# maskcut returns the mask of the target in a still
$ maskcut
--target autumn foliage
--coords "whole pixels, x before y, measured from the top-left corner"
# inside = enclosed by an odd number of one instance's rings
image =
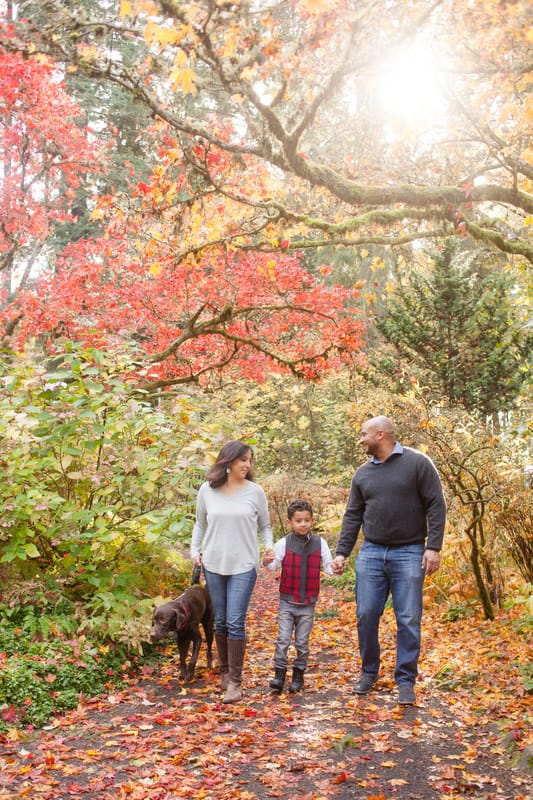
[[[401,3],[349,3],[344,0],[301,0],[257,7],[250,3],[179,3],[174,0],[124,0],[116,5],[116,17],[110,9],[57,0],[51,13],[37,14],[31,2],[20,3],[28,18],[17,24],[9,46],[27,52],[36,47],[91,81],[111,82],[125,89],[157,119],[167,122],[185,149],[193,155],[198,141],[223,149],[236,163],[243,157],[263,166],[278,183],[277,191],[258,200],[254,181],[243,181],[239,196],[257,216],[257,243],[268,247],[274,228],[279,242],[288,241],[290,249],[317,248],[330,244],[402,246],[415,240],[458,234],[521,259],[533,261],[528,229],[533,212],[530,131],[531,120],[528,6],[521,0],[499,3],[475,2]],[[381,93],[383,74],[400,70],[394,58],[420,53],[418,67],[396,81],[396,93],[408,108],[388,109]],[[213,151],[200,170],[206,186],[222,198],[228,189],[221,180]],[[426,77],[434,73],[432,104],[424,110],[418,100]]]
[[[527,800],[528,775],[515,769],[512,758],[531,741],[527,725],[528,696],[523,677],[527,666],[526,631],[520,628],[520,609],[509,610],[498,626],[474,617],[451,623],[443,618],[442,606],[434,603],[427,609],[417,707],[402,709],[396,705],[392,676],[395,644],[392,608],[386,611],[382,620],[383,668],[376,691],[358,699],[350,690],[358,668],[352,590],[323,586],[319,599],[304,692],[272,694],[267,687],[272,671],[279,589],[274,574],[261,571],[253,597],[248,626],[249,640],[245,664],[243,701],[230,707],[220,702],[219,675],[205,668],[205,643],[201,649],[195,682],[182,684],[177,677],[175,646],[169,643],[160,666],[148,665],[123,687],[111,689],[100,699],[80,695],[76,709],[56,717],[39,733],[23,733],[12,724],[1,738],[4,760],[1,787],[13,798],[87,797],[102,800],[174,800],[178,797],[235,800],[279,797],[288,800],[359,800],[463,798]],[[51,665],[48,671],[50,692],[59,691]]]
[[[195,186],[196,170],[181,158],[177,143],[163,132],[157,165],[149,182],[132,179],[128,195],[103,197],[92,215],[107,226],[103,238],[74,242],[56,257],[54,270],[42,276],[18,300],[17,309],[20,319],[13,340],[20,345],[32,336],[45,337],[52,352],[64,338],[80,340],[108,348],[124,340],[132,345],[132,358],[143,364],[141,381],[154,387],[193,381],[212,382],[224,372],[261,381],[272,368],[313,379],[352,360],[362,344],[364,327],[356,308],[357,290],[325,286],[320,278],[331,270],[327,265],[318,268],[316,277],[303,267],[301,255],[285,253],[282,242],[278,252],[260,252],[232,247],[238,217],[241,226],[251,222],[235,200],[217,198]],[[211,163],[221,171],[228,168],[228,154],[197,145],[194,157]],[[257,191],[266,191],[267,174],[255,172]]]
[[[80,110],[65,91],[56,66],[45,57],[24,58],[19,54],[0,49],[2,68],[0,72],[0,184],[1,190],[0,213],[0,271],[7,277],[0,292],[4,328],[10,330],[21,311],[13,302],[16,296],[28,283],[41,258],[41,267],[49,253],[51,240],[57,227],[72,218],[71,208],[76,191],[87,176],[97,169],[95,145],[90,143],[87,132],[79,122]]]

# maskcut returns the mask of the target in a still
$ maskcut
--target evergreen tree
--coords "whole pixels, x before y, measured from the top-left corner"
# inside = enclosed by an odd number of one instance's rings
[[[445,395],[452,403],[461,404],[469,411],[489,414],[511,408],[529,373],[527,362],[533,339],[524,322],[515,296],[516,282],[510,273],[488,271],[484,262],[488,254],[477,250],[461,251],[457,240],[449,239],[442,250],[431,253],[432,263],[428,274],[411,271],[405,280],[399,283],[386,303],[384,315],[376,320],[377,327],[399,356],[409,364],[412,373],[436,393]],[[398,378],[397,359],[382,355],[378,360],[380,369]]]

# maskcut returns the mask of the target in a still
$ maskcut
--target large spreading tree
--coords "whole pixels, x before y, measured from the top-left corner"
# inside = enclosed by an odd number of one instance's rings
[[[447,0],[429,2],[305,0],[291,2],[123,0],[119,3],[46,0],[20,3],[0,30],[1,46],[28,59],[51,59],[67,74],[96,87],[115,85],[154,120],[149,136],[140,137],[148,146],[142,176],[125,160],[123,187],[99,199],[92,216],[105,230],[102,239],[73,242],[54,264],[54,271],[18,301],[16,343],[38,333],[52,346],[65,336],[100,342],[130,341],[147,383],[158,386],[237,375],[257,378],[273,367],[313,378],[359,351],[364,331],[355,311],[360,280],[343,289],[323,284],[330,267],[321,254],[346,246],[360,254],[458,234],[501,252],[515,263],[533,261],[528,232],[531,219],[530,74],[527,5],[519,0],[493,4]]]
[[[158,120],[165,121],[176,138],[181,153],[197,176],[197,190],[232,198],[246,208],[236,229],[238,246],[275,250],[283,240],[294,250],[334,243],[399,243],[458,232],[510,254],[533,260],[528,224],[533,211],[530,130],[531,43],[528,34],[529,4],[520,0],[497,3],[433,0],[410,4],[399,0],[296,0],[280,2],[208,0],[187,3],[176,0],[124,0],[87,10],[81,0],[49,0],[19,3],[19,19],[5,45],[27,52],[43,51],[95,82],[113,82],[124,88]],[[266,192],[252,180],[257,164],[262,164],[277,181],[276,190]],[[223,152],[232,156],[225,171],[212,170]],[[383,82],[392,69],[397,83]],[[425,85],[432,94],[430,100],[422,94]]]

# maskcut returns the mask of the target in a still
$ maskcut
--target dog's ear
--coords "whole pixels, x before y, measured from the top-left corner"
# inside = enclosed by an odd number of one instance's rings
[[[169,621],[173,630],[174,628],[177,632],[178,626],[178,615],[181,610],[181,606],[180,608],[172,610],[172,614],[171,618]]]

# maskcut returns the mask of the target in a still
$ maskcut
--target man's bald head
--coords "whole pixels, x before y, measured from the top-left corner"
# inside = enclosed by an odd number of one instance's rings
[[[380,431],[388,438],[394,440],[395,438],[394,427],[390,419],[384,415],[380,415],[370,419],[368,422],[372,427],[373,431]]]
[[[390,454],[394,448],[395,436],[393,424],[389,418],[383,415],[379,415],[370,419],[363,424],[360,442],[364,447],[367,455],[374,456],[380,460],[385,460]]]

